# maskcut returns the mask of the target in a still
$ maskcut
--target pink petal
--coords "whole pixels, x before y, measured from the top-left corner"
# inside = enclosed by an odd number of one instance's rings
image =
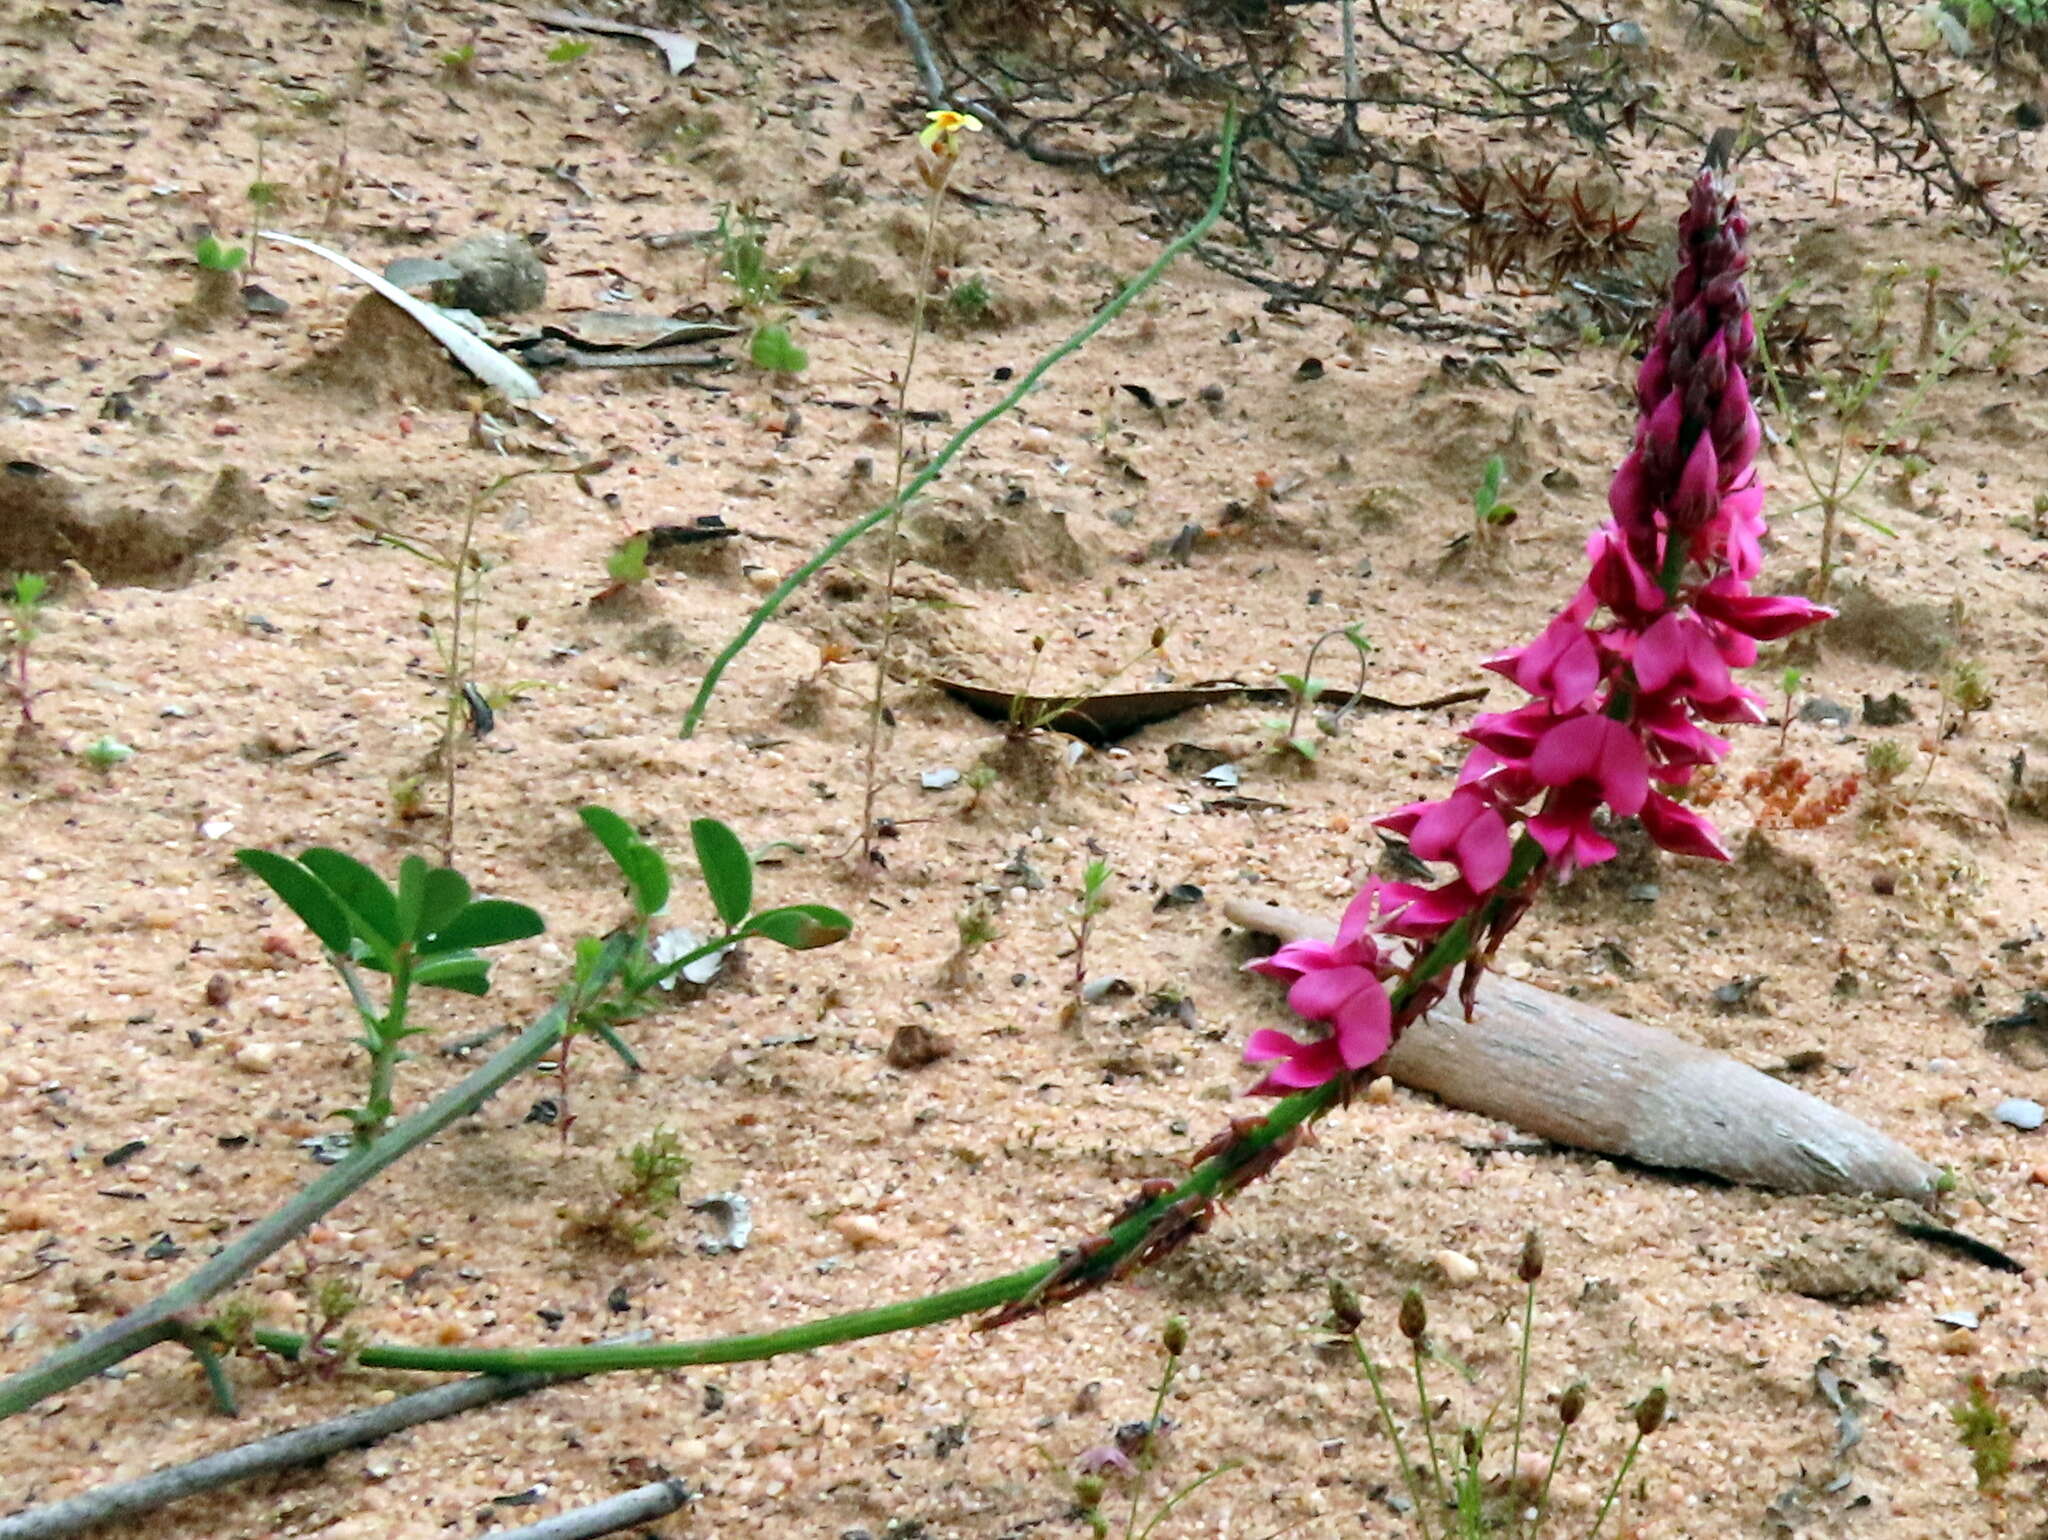
[[[1719,469],[1711,434],[1701,433],[1686,461],[1668,511],[1674,531],[1681,539],[1705,523],[1719,510]]]
[[[1252,1033],[1247,1040],[1243,1053],[1245,1063],[1256,1063],[1268,1060],[1291,1058],[1305,1046],[1287,1033],[1273,1028],[1260,1028]]]
[[[1623,724],[1603,716],[1585,715],[1562,722],[1544,735],[1530,760],[1531,772],[1540,784],[1559,788],[1579,783],[1589,783],[1615,812],[1624,815],[1636,813],[1647,793],[1648,762],[1638,738]]]
[[[1659,847],[1675,853],[1723,861],[1729,860],[1730,856],[1711,823],[1699,814],[1670,799],[1653,792],[1647,797],[1639,815],[1645,830]]]
[[[1454,860],[1466,882],[1476,890],[1492,889],[1504,876],[1510,860],[1510,842],[1507,827],[1499,813],[1479,794],[1460,790],[1444,801],[1432,804],[1416,823],[1410,840],[1411,850],[1426,860]]]
[[[1333,1020],[1333,1037],[1340,1059],[1348,1069],[1359,1069],[1381,1057],[1392,1043],[1391,1005],[1384,991],[1375,980],[1372,989],[1357,994]]]
[[[1336,1018],[1357,995],[1366,990],[1379,991],[1379,984],[1374,975],[1362,967],[1346,966],[1303,974],[1289,989],[1287,1003],[1296,1015],[1310,1021],[1327,1021]]]
[[[1369,879],[1347,906],[1338,928],[1338,960],[1370,969],[1377,968],[1379,961],[1378,951],[1367,937],[1375,921],[1382,887],[1376,880]]]

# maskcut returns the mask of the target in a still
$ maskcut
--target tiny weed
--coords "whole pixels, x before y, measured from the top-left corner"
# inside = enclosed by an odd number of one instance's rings
[[[1873,787],[1884,789],[1893,786],[1910,766],[1913,756],[1911,749],[1895,739],[1878,738],[1867,747],[1865,755],[1865,773]]]
[[[620,1168],[612,1195],[601,1209],[570,1213],[572,1231],[606,1240],[644,1255],[656,1247],[656,1226],[670,1215],[680,1198],[682,1182],[693,1166],[673,1132],[663,1127],[618,1156]]]
[[[477,47],[473,41],[445,51],[437,59],[437,71],[447,82],[473,86],[476,80]]]
[[[560,66],[572,66],[578,64],[590,54],[594,45],[589,39],[565,39],[548,50],[545,56],[549,63]]]
[[[989,319],[993,310],[993,292],[983,276],[976,274],[955,283],[947,293],[945,302],[949,312],[958,320],[969,325],[981,325]]]
[[[232,273],[244,268],[249,257],[246,248],[239,246],[224,246],[212,233],[200,237],[195,245],[194,258],[199,267],[207,272]]]
[[[999,939],[992,912],[985,903],[975,902],[961,909],[956,916],[957,940],[956,949],[947,960],[940,974],[940,987],[956,992],[964,989],[971,983],[973,962],[978,953]]]
[[[1079,1026],[1086,1016],[1087,949],[1094,923],[1114,900],[1109,890],[1112,868],[1106,859],[1098,857],[1090,861],[1084,869],[1079,897],[1068,913],[1073,946],[1074,971],[1070,985],[1070,997],[1061,1014],[1063,1026]]]
[[[92,768],[102,773],[106,773],[133,757],[135,752],[133,748],[110,735],[102,735],[80,752],[80,757]]]
[[[8,581],[9,590],[5,612],[8,623],[8,678],[19,708],[22,724],[26,729],[34,727],[33,702],[42,692],[31,686],[30,663],[33,644],[43,633],[43,618],[48,587],[47,578],[37,573],[16,573]]]
[[[1972,1468],[1979,1492],[1998,1493],[2014,1463],[2018,1431],[1997,1403],[1982,1375],[1973,1376],[1966,1399],[1950,1407],[1950,1415],[1957,1428],[1960,1443],[1970,1452]]]
[[[1291,756],[1305,764],[1317,760],[1320,745],[1300,731],[1302,714],[1313,708],[1329,686],[1313,678],[1313,667],[1317,654],[1325,644],[1340,637],[1352,645],[1359,663],[1359,684],[1351,699],[1331,716],[1317,718],[1318,730],[1331,737],[1341,733],[1344,721],[1364,687],[1373,646],[1357,624],[1324,632],[1312,645],[1302,674],[1282,673],[1279,678],[1293,705],[1287,720],[1269,719],[1266,728],[1274,735],[1268,744],[1271,752],[1282,757]]]

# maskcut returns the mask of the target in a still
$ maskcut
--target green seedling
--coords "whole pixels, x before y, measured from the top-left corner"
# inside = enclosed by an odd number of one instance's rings
[[[548,50],[546,56],[547,62],[560,66],[572,66],[579,63],[591,53],[594,44],[588,39],[565,39]]]
[[[33,703],[42,692],[31,686],[30,662],[33,645],[43,632],[43,617],[48,587],[47,578],[37,573],[17,573],[10,578],[6,610],[9,654],[7,676],[17,702],[23,728],[34,728]]]
[[[200,236],[195,246],[194,259],[200,268],[206,272],[230,274],[243,269],[249,257],[246,248],[239,246],[224,246],[212,233]]]
[[[1086,1016],[1087,950],[1095,921],[1109,908],[1113,897],[1109,891],[1112,868],[1106,859],[1097,857],[1084,868],[1079,898],[1068,911],[1074,966],[1070,987],[1070,997],[1062,1012],[1062,1025],[1078,1026]]]
[[[605,569],[609,583],[589,600],[592,605],[603,605],[649,579],[650,573],[648,561],[649,538],[643,533],[634,535],[613,548],[607,555]]]
[[[1270,744],[1271,752],[1312,764],[1319,756],[1319,744],[1300,731],[1302,714],[1312,708],[1329,687],[1312,676],[1316,656],[1326,643],[1341,637],[1353,647],[1359,663],[1359,684],[1349,700],[1331,717],[1317,720],[1319,730],[1330,737],[1338,734],[1364,689],[1373,645],[1356,624],[1324,632],[1312,645],[1302,674],[1282,673],[1279,677],[1292,702],[1292,710],[1285,722],[1275,719],[1268,722],[1268,729],[1275,734]]]
[[[80,757],[92,768],[105,774],[132,757],[136,753],[133,748],[110,735],[103,735],[80,751]]]
[[[957,320],[970,325],[980,325],[989,319],[993,310],[993,293],[985,278],[977,274],[953,284],[946,296],[946,307]]]
[[[1913,756],[1912,750],[1894,738],[1879,738],[1870,743],[1865,752],[1865,775],[1874,787],[1882,789],[1894,785],[1910,766]]]
[[[255,848],[237,851],[237,861],[263,881],[314,934],[346,987],[364,1030],[358,1042],[370,1058],[368,1088],[362,1104],[337,1113],[351,1122],[358,1144],[368,1144],[394,1115],[393,1081],[406,1041],[424,1031],[408,1019],[414,989],[433,987],[479,996],[488,993],[490,964],[483,950],[542,933],[543,918],[529,906],[502,899],[474,899],[468,881],[449,867],[434,867],[416,855],[403,859],[396,890],[367,866],[337,850],[316,846],[295,860]],[[371,996],[365,972],[387,975],[390,984],[381,1008]]]
[[[756,860],[731,828],[713,817],[693,820],[690,833],[704,887],[718,923],[713,937],[674,956],[657,950],[653,926],[667,912],[673,885],[667,858],[615,811],[595,804],[579,808],[579,818],[619,869],[632,911],[632,921],[606,939],[586,938],[576,943],[575,962],[579,1008],[571,1017],[557,1062],[561,1101],[557,1125],[565,1130],[573,1120],[568,1101],[570,1056],[575,1037],[586,1034],[600,1038],[635,1072],[641,1067],[617,1029],[641,1016],[687,966],[722,954],[745,940],[759,938],[799,951],[835,944],[852,931],[847,915],[829,906],[805,903],[754,910]]]
[[[1967,1398],[1949,1409],[1963,1447],[1970,1453],[1973,1473],[1979,1492],[1998,1493],[2014,1463],[2018,1434],[2008,1417],[1997,1404],[1982,1375],[1973,1376]]]
[[[974,960],[981,951],[999,939],[992,912],[985,903],[975,902],[961,909],[956,916],[957,941],[955,950],[948,958],[940,974],[940,988],[956,992],[964,989],[972,982]]]
[[[762,371],[784,377],[800,374],[808,365],[808,356],[791,335],[783,296],[800,278],[795,269],[771,267],[761,224],[727,205],[721,209],[715,231],[722,272],[736,291],[740,307],[755,326],[747,344],[749,360]]]
[[[1517,510],[1500,496],[1506,473],[1505,459],[1499,454],[1493,454],[1486,462],[1480,483],[1474,494],[1475,528],[1482,541],[1513,524],[1518,516]]]
[[[448,81],[465,85],[474,85],[476,78],[477,47],[473,41],[446,51],[439,56],[437,63],[438,72]]]
[[[1793,704],[1796,693],[1804,681],[1803,671],[1795,667],[1788,667],[1781,674],[1780,681],[1782,698],[1780,735],[1778,743],[1778,756],[1783,757],[1786,751],[1789,729],[1794,714]]]
[[[669,1216],[680,1199],[682,1182],[693,1166],[674,1132],[663,1127],[619,1156],[620,1169],[613,1194],[601,1209],[570,1214],[572,1231],[609,1240],[637,1254],[645,1254],[655,1246],[657,1225]]]

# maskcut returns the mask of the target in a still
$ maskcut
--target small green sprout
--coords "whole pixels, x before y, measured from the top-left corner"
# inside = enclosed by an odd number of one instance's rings
[[[594,45],[588,39],[565,39],[547,51],[546,58],[552,64],[567,66],[577,64],[590,54]]]
[[[240,246],[224,246],[212,233],[200,237],[195,246],[194,258],[199,267],[208,272],[231,273],[239,270],[247,263],[247,249]]]
[[[1474,508],[1477,525],[1482,534],[1510,526],[1518,516],[1517,510],[1499,497],[1507,471],[1504,458],[1497,453],[1489,457],[1484,468],[1481,482],[1474,495]]]
[[[951,313],[962,322],[979,325],[989,319],[993,309],[993,292],[983,276],[976,274],[955,283],[947,293],[946,304]]]
[[[1865,771],[1872,784],[1880,788],[1892,785],[1904,774],[1912,760],[1912,751],[1896,739],[1881,738],[1873,741],[1865,751]]]
[[[1957,1428],[1960,1442],[1970,1453],[1973,1472],[1979,1492],[1998,1493],[2015,1460],[2017,1434],[2013,1424],[1996,1402],[1981,1374],[1972,1378],[1967,1399],[1952,1406],[1949,1413]]]
[[[647,559],[649,544],[648,536],[643,533],[634,536],[614,548],[607,558],[606,565],[607,576],[616,584],[633,584],[645,581],[650,576]]]
[[[16,573],[8,580],[9,592],[5,613],[9,624],[10,682],[16,696],[24,727],[34,727],[33,701],[40,692],[32,688],[30,681],[30,656],[33,643],[42,633],[42,616],[49,583],[42,574]]]
[[[749,343],[749,358],[756,368],[768,373],[783,375],[797,375],[808,367],[809,361],[806,351],[793,341],[786,326],[778,324],[759,327]]]
[[[95,770],[106,773],[134,756],[136,750],[110,735],[103,735],[81,750],[81,758]]]

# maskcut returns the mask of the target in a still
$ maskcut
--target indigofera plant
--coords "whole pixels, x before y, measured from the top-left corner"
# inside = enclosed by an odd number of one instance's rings
[[[1450,966],[1464,964],[1461,997],[1469,1012],[1479,977],[1548,874],[1561,880],[1617,854],[1594,816],[1637,817],[1654,843],[1676,853],[1726,860],[1728,853],[1708,821],[1668,794],[1728,752],[1707,724],[1765,721],[1763,698],[1734,681],[1733,670],[1756,663],[1759,642],[1781,639],[1832,613],[1802,598],[1752,592],[1762,562],[1763,492],[1754,464],[1761,433],[1743,371],[1755,348],[1755,330],[1744,288],[1746,222],[1720,174],[1711,167],[1697,178],[1680,229],[1679,268],[1636,384],[1639,417],[1635,443],[1609,487],[1610,520],[1589,541],[1590,574],[1570,603],[1534,640],[1487,662],[1533,697],[1515,710],[1480,715],[1464,735],[1474,744],[1448,797],[1411,804],[1376,820],[1424,860],[1451,863],[1456,875],[1439,884],[1369,882],[1348,908],[1335,942],[1295,941],[1251,967],[1288,984],[1291,1009],[1330,1031],[1308,1042],[1271,1028],[1252,1034],[1245,1057],[1270,1066],[1254,1091],[1276,1096],[1345,1079],[1376,1061],[1448,988]]]
[[[267,850],[238,850],[237,861],[260,878],[321,942],[326,957],[343,980],[364,1030],[358,1041],[370,1058],[369,1084],[363,1105],[338,1112],[352,1123],[358,1143],[370,1142],[393,1115],[392,1083],[404,1042],[426,1030],[410,1022],[411,993],[415,987],[438,987],[478,996],[488,993],[490,964],[481,950],[540,934],[545,923],[533,908],[504,899],[474,899],[469,882],[457,872],[409,855],[401,864],[396,891],[368,866],[337,850],[315,846],[294,860]],[[376,1005],[363,974],[366,969],[387,975],[390,981],[383,1007]]]

